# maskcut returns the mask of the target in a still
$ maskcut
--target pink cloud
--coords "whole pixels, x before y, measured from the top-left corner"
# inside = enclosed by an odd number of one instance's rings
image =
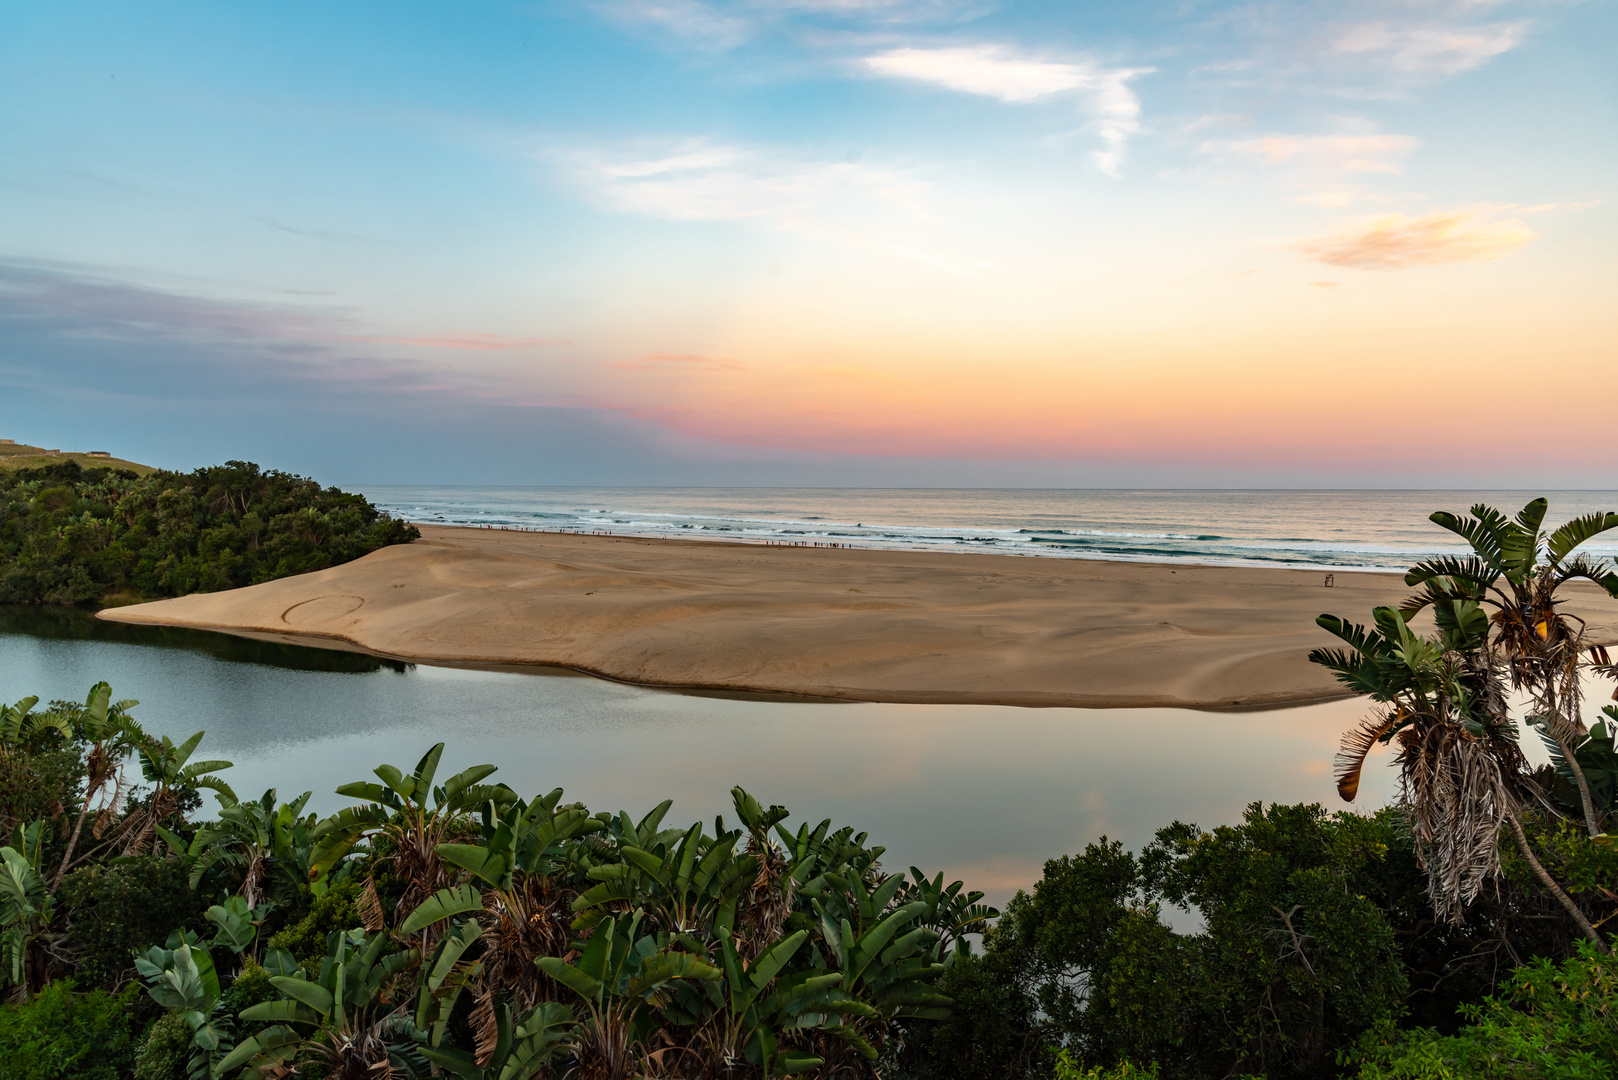
[[[467,351],[498,351],[518,348],[559,346],[569,344],[565,339],[509,338],[493,334],[468,332],[441,336],[419,337],[368,336],[346,338],[345,340],[368,343],[437,348]]]
[[[735,361],[696,354],[658,354],[646,355],[631,361],[622,362],[611,365],[614,369],[632,371],[702,371],[745,370],[745,366]]]
[[[1355,222],[1336,233],[1298,240],[1292,246],[1316,261],[1333,266],[1378,270],[1393,270],[1436,264],[1491,261],[1504,257],[1534,239],[1535,234],[1517,219],[1494,221],[1484,212],[1455,210],[1411,218],[1403,214],[1392,214]]]

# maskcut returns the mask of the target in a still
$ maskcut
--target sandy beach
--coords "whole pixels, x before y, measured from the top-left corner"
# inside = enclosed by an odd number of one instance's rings
[[[1400,601],[1409,591],[1395,574],[1337,573],[1330,589],[1319,571],[1131,563],[978,554],[791,547],[423,526],[421,541],[380,551],[340,567],[245,588],[106,610],[100,617],[121,622],[193,627],[345,646],[396,659],[450,664],[559,666],[641,684],[888,702],[1096,706],[1254,707],[1323,699],[1341,692],[1326,671],[1306,662],[1307,651],[1334,640],[1312,622],[1321,611],[1365,621],[1373,605]],[[1615,639],[1615,604],[1574,588],[1573,611],[1588,620],[1599,640]]]

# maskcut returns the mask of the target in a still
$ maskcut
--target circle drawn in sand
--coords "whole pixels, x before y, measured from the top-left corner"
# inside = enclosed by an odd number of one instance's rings
[[[348,595],[329,595],[313,598],[294,605],[283,612],[282,621],[290,626],[308,626],[340,618],[357,610],[365,602],[363,597]]]

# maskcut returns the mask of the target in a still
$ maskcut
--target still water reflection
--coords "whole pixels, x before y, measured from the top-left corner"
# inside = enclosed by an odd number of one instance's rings
[[[854,824],[888,847],[887,866],[943,870],[1000,901],[1037,878],[1044,859],[1076,851],[1104,833],[1136,848],[1174,818],[1209,826],[1235,819],[1249,801],[1317,801],[1337,807],[1329,767],[1339,733],[1362,714],[1363,702],[1343,701],[1277,711],[1219,714],[1162,708],[1111,710],[757,701],[679,695],[568,675],[495,672],[397,664],[352,654],[258,642],[205,632],[160,630],[99,622],[83,613],[0,608],[0,700],[82,698],[91,683],[106,678],[117,696],[141,700],[135,714],[150,731],[180,738],[205,728],[202,756],[234,760],[227,778],[244,798],[276,785],[284,798],[311,788],[314,808],[326,812],[347,802],[331,792],[385,761],[409,767],[433,741],[446,741],[445,769],[492,761],[502,779],[524,795],[558,786],[595,809],[642,811],[673,797],[672,823],[730,813],[728,788],[740,783],[764,801],[790,806],[796,819]],[[1389,769],[1368,768],[1359,805],[1374,808],[1392,793]]]

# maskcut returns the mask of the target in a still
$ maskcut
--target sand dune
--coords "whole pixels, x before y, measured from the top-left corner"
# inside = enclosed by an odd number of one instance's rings
[[[1339,572],[1327,589],[1324,572],[1120,563],[997,555],[776,547],[692,541],[527,533],[426,526],[421,541],[380,551],[341,567],[246,588],[103,611],[101,618],[340,643],[389,657],[439,663],[559,665],[636,683],[896,702],[1040,705],[1229,707],[1277,704],[1336,696],[1335,681],[1304,658],[1309,649],[1333,640],[1312,622],[1322,611],[1366,621],[1371,606],[1397,601],[1409,592],[1396,575]],[[1618,606],[1589,590],[1574,607],[1611,641]]]

